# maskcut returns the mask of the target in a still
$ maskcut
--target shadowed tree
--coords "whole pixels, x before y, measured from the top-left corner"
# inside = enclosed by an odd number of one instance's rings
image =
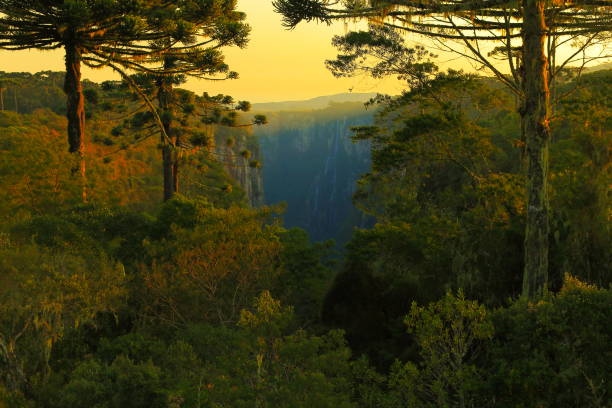
[[[11,390],[29,391],[36,367],[47,367],[52,347],[69,329],[93,320],[98,313],[105,311],[116,311],[124,294],[125,273],[122,266],[114,264],[99,254],[89,257],[66,252],[55,252],[36,246],[15,246],[0,249],[0,368],[0,379]]]
[[[612,2],[605,0],[578,0],[574,1],[556,0],[478,0],[474,1],[450,0],[434,0],[425,2],[418,0],[350,0],[339,2],[330,2],[326,0],[276,0],[274,4],[277,11],[284,15],[284,24],[291,29],[302,21],[331,22],[335,20],[365,19],[404,33],[413,33],[431,38],[449,51],[455,52],[486,67],[518,96],[527,166],[527,194],[528,198],[525,240],[525,261],[523,279],[523,295],[530,298],[538,296],[547,289],[549,236],[548,215],[548,154],[550,139],[550,87],[552,79],[569,63],[590,45],[599,41],[612,30]],[[555,48],[573,41],[581,41],[581,45],[568,59],[560,63],[556,61]],[[508,62],[510,74],[504,74],[493,61],[501,56]],[[492,51],[488,53],[482,42],[491,42]],[[462,47],[449,45],[450,40],[460,41]]]

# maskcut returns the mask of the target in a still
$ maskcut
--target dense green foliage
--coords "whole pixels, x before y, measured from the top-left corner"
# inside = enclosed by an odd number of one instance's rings
[[[157,144],[126,126],[124,115],[137,110],[128,120],[139,121],[144,114],[122,83],[87,84],[92,140],[88,205],[81,204],[79,183],[71,177],[60,107],[36,105],[43,94],[54,94],[53,73],[31,76],[38,86],[24,87],[19,97],[24,110],[0,112],[0,215],[0,407],[87,407],[110,408],[155,407],[337,407],[341,408],[452,407],[609,407],[612,394],[609,381],[612,322],[610,198],[610,70],[586,75],[571,96],[555,107],[559,119],[552,124],[555,140],[551,150],[551,202],[553,206],[551,267],[552,291],[536,302],[519,299],[525,202],[516,116],[510,97],[488,80],[455,72],[430,72],[426,81],[397,98],[383,99],[373,125],[357,127],[356,138],[369,140],[373,167],[358,182],[354,203],[377,224],[354,232],[341,263],[330,242],[312,243],[304,230],[283,228],[281,208],[248,206],[248,177],[215,159],[220,155],[238,155],[245,150],[257,152],[257,143],[242,130],[214,128],[214,146],[187,157],[184,193],[159,206],[160,175]],[[569,79],[558,91],[572,90],[577,84]],[[194,125],[192,136],[203,130]]]
[[[356,128],[356,138],[372,140],[372,170],[359,181],[355,201],[360,208],[376,217],[377,223],[372,229],[356,231],[349,245],[346,262],[327,298],[324,313],[325,320],[344,329],[356,349],[366,351],[382,363],[389,364],[407,340],[401,334],[401,320],[413,299],[426,303],[438,299],[449,289],[462,289],[467,296],[492,306],[500,306],[521,293],[522,248],[525,217],[524,179],[521,175],[521,155],[517,116],[507,94],[486,80],[452,72],[435,75],[432,80],[395,99],[386,100],[374,126]],[[611,284],[612,234],[610,219],[610,111],[605,94],[610,92],[610,70],[583,76],[577,92],[556,107],[560,117],[553,125],[555,141],[551,149],[551,202],[554,209],[551,221],[551,287],[558,290],[566,273],[605,288]],[[562,91],[573,90],[577,83],[570,81],[559,86]]]
[[[30,114],[26,116],[15,115],[11,104],[2,114],[3,148],[2,166],[6,166],[3,181],[17,183],[15,176],[32,180],[31,184],[20,184],[28,188],[17,188],[4,184],[8,190],[16,193],[14,197],[7,196],[0,199],[4,205],[5,200],[14,201],[10,207],[3,207],[8,211],[54,211],[51,205],[46,207],[40,200],[53,200],[57,203],[75,204],[79,202],[77,181],[70,178],[69,156],[63,153],[67,144],[60,137],[67,122],[59,116],[65,109],[65,98],[61,92],[61,74],[52,72],[43,72],[36,74],[0,74],[0,80],[7,83],[7,95],[19,90],[18,99],[19,112]],[[86,82],[84,91],[89,104],[87,130],[91,141],[88,145],[87,167],[91,176],[88,180],[89,201],[93,203],[113,203],[150,209],[161,199],[163,187],[162,166],[159,156],[159,139],[155,129],[140,131],[133,130],[152,118],[125,83],[111,81],[100,84]],[[257,143],[246,128],[219,129],[216,125],[198,121],[190,124],[189,131],[194,135],[205,134],[207,146],[192,149],[181,157],[183,172],[181,179],[183,194],[192,197],[204,194],[212,203],[225,207],[240,200],[257,203],[262,200],[259,182],[259,169],[249,166],[249,162],[260,160]],[[177,90],[189,100],[196,97],[191,91]],[[246,159],[240,155],[244,151],[251,151],[251,157]],[[19,76],[23,86],[9,82]],[[50,171],[59,173],[49,177]],[[54,114],[43,109],[53,109]],[[43,195],[42,188],[48,189]],[[32,149],[33,144],[40,148]]]
[[[383,0],[273,0],[289,28],[304,20],[369,19],[368,31],[348,32],[332,41],[341,53],[326,65],[337,78],[363,73],[378,79],[394,75],[408,86],[400,96],[376,95],[364,107],[347,101],[312,112],[295,111],[300,106],[321,106],[325,97],[273,114],[261,148],[249,127],[268,124],[262,112],[246,117],[250,102],[177,88],[190,76],[201,79],[234,79],[221,51],[228,46],[245,47],[250,29],[235,0],[0,0],[0,50],[63,49],[66,72],[0,73],[0,408],[251,408],[548,408],[611,408],[612,400],[610,377],[612,333],[612,70],[586,73],[566,65],[579,55],[588,63],[587,49],[609,41],[610,5],[598,0],[494,2]],[[409,47],[401,33],[406,31],[440,39],[462,40],[468,50],[460,54],[485,65],[499,80],[456,71],[439,72],[427,47]],[[283,227],[283,206],[263,206],[261,151],[268,152],[269,203],[288,198],[287,226],[307,226],[316,240],[338,237],[347,252],[335,251],[333,240],[313,243],[305,230]],[[112,68],[122,79],[99,84],[82,80],[81,67]],[[562,63],[557,48],[570,40],[579,50]],[[509,75],[497,70],[492,58],[506,59]],[[486,54],[481,41],[499,41]],[[355,145],[346,137],[352,125]]]

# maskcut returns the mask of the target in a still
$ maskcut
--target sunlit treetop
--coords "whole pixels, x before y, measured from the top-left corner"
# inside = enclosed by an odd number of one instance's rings
[[[291,29],[303,21],[314,21],[328,23],[334,20],[360,18],[366,18],[380,22],[384,19],[385,26],[400,28],[405,31],[443,38],[483,40],[498,40],[498,34],[490,30],[510,31],[505,35],[518,38],[521,34],[513,29],[520,29],[522,25],[520,20],[522,16],[520,2],[515,0],[476,0],[472,1],[456,0],[345,0],[339,1],[317,0],[275,0],[274,5],[277,11],[283,15],[283,24]],[[608,0],[545,0],[545,12],[548,26],[552,31],[548,34],[563,35],[583,35],[612,29],[612,2]]]
[[[0,48],[14,50],[35,48],[49,50],[68,46],[77,48],[83,56],[82,62],[93,67],[111,63],[118,63],[127,67],[145,69],[143,64],[174,46],[173,53],[200,65],[215,63],[220,58],[215,49],[221,46],[230,45],[245,46],[249,27],[243,22],[245,14],[235,11],[235,0],[181,0],[175,1],[151,0],[0,0]]]
[[[111,1],[105,0],[67,1],[29,0],[24,1],[10,0],[0,0],[0,46],[9,49],[25,49],[29,48],[52,49],[61,47],[66,43],[73,42],[86,49],[101,52],[123,51],[135,40],[155,40],[160,35],[148,31],[146,21],[147,10],[154,2],[140,0],[130,1],[125,0]],[[134,47],[134,52],[141,47]]]
[[[141,60],[132,60],[128,62],[131,69],[156,75],[172,75],[183,74],[204,79],[237,79],[237,73],[229,70],[221,51],[223,47],[235,46],[241,48],[247,46],[250,27],[245,23],[246,15],[236,10],[236,0],[184,0],[165,4],[153,10],[147,23],[157,32],[166,34],[159,39],[149,43],[151,49],[155,51]],[[164,62],[164,65],[150,65],[158,62]],[[215,76],[221,73],[221,77]]]

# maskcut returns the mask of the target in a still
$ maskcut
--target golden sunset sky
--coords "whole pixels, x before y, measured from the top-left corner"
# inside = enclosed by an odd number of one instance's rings
[[[398,94],[403,86],[394,78],[379,80],[363,77],[335,79],[324,66],[324,60],[335,58],[336,50],[331,44],[332,37],[351,29],[366,28],[358,23],[338,23],[331,26],[312,23],[303,23],[290,32],[281,25],[281,17],[273,11],[272,0],[239,0],[239,10],[247,12],[247,20],[252,28],[249,46],[244,49],[225,49],[226,59],[231,69],[239,73],[240,79],[228,81],[214,81],[190,80],[185,87],[199,94],[206,91],[212,94],[222,93],[232,95],[235,99],[262,102],[306,99],[324,95],[348,92],[365,93],[375,92]],[[62,50],[44,52],[30,50],[16,52],[0,51],[0,70],[35,72],[46,70],[64,71]],[[464,59],[434,50],[440,57],[438,61],[443,68],[450,67],[457,69],[471,70],[470,65]],[[120,78],[109,69],[95,70],[84,68],[84,77],[97,82]]]
[[[344,23],[331,26],[315,24],[303,24],[292,31],[286,30],[281,24],[281,17],[273,12],[272,0],[239,0],[239,10],[247,12],[247,20],[252,28],[249,46],[244,49],[225,49],[226,59],[231,69],[239,73],[240,79],[228,81],[210,81],[190,80],[186,87],[198,93],[204,92],[229,94],[237,99],[259,102],[306,99],[318,96],[347,92],[352,88],[354,92],[381,92],[398,93],[401,88],[395,79],[375,80],[366,78],[344,79],[335,79],[324,66],[324,60],[332,58],[337,54],[330,41],[335,34],[343,34],[345,30]],[[15,72],[35,72],[47,70],[64,71],[62,50],[44,52],[33,50],[25,51],[0,51],[0,71]],[[120,78],[109,69],[95,70],[83,68],[84,77],[97,82],[105,80]],[[356,24],[352,23],[351,28],[355,28]]]
[[[227,93],[238,98],[258,102],[305,99],[323,95],[347,92],[352,88],[353,92],[383,92],[397,93],[402,89],[395,79],[375,80],[365,78],[335,79],[325,67],[324,60],[335,58],[336,50],[331,44],[332,36],[345,33],[345,25],[341,23],[330,26],[315,23],[301,24],[293,30],[288,30],[281,25],[281,16],[273,12],[272,0],[239,0],[239,9],[247,13],[247,20],[252,28],[249,46],[245,49],[230,49],[226,51],[227,61],[232,69],[238,71],[240,76],[238,80],[215,83],[190,81],[190,89],[200,92],[205,90],[216,93]],[[356,23],[351,23],[350,28],[357,28]]]

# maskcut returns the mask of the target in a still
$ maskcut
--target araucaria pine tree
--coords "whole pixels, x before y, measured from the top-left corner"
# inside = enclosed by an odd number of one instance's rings
[[[134,63],[129,67],[145,74],[145,77],[154,83],[152,87],[157,104],[160,119],[164,185],[164,200],[171,199],[179,190],[179,152],[189,142],[181,138],[182,132],[181,127],[176,125],[177,110],[188,114],[195,113],[195,105],[189,104],[182,106],[174,91],[174,86],[185,82],[187,77],[209,80],[220,80],[237,78],[237,74],[229,70],[221,50],[224,47],[236,46],[241,48],[247,45],[250,28],[245,22],[245,14],[236,10],[236,2],[232,0],[209,1],[193,0],[185,0],[177,4],[168,4],[159,15],[159,30],[168,34],[163,41],[154,42],[152,46],[160,51],[141,63]]]
[[[335,20],[365,19],[404,33],[422,35],[438,42],[440,46],[479,63],[487,68],[517,96],[526,158],[527,198],[524,256],[523,295],[533,299],[546,291],[548,282],[549,216],[548,189],[548,154],[550,139],[550,87],[554,78],[571,60],[612,31],[612,1],[608,0],[405,0],[351,0],[339,1],[317,0],[274,0],[276,10],[284,15],[284,24],[291,29],[302,21],[331,22]],[[555,50],[563,43],[582,42],[566,61],[557,62]],[[509,64],[509,74],[500,71],[492,59],[501,55]],[[452,40],[458,41],[461,45],[452,46]],[[493,45],[481,46],[482,42],[489,42]]]
[[[250,28],[245,22],[245,14],[236,10],[236,0],[186,0],[179,2],[165,4],[149,22],[159,33],[166,33],[162,40],[152,41],[149,45],[155,52],[140,60],[129,60],[122,64],[123,68],[140,74],[126,79],[148,102],[150,109],[154,109],[161,136],[164,185],[164,200],[171,199],[179,190],[179,158],[181,151],[191,150],[190,138],[183,137],[191,127],[188,122],[198,119],[205,124],[211,124],[210,119],[204,112],[211,104],[204,96],[187,102],[176,93],[175,86],[184,83],[188,77],[214,81],[238,78],[236,73],[230,70],[220,49],[226,47],[234,46],[242,48],[247,45]],[[237,108],[244,111],[249,103],[238,103]],[[227,110],[227,106],[219,107],[219,111]]]
[[[66,70],[64,88],[67,98],[68,139],[69,150],[77,156],[74,172],[82,177],[83,185],[83,198],[86,199],[85,176],[85,108],[81,77],[82,64],[94,67],[101,67],[108,63],[123,63],[133,59],[138,59],[155,51],[150,47],[149,43],[162,40],[166,33],[155,29],[150,23],[163,4],[172,3],[152,0],[0,0],[0,48],[10,50],[41,49],[41,50],[64,49]]]

